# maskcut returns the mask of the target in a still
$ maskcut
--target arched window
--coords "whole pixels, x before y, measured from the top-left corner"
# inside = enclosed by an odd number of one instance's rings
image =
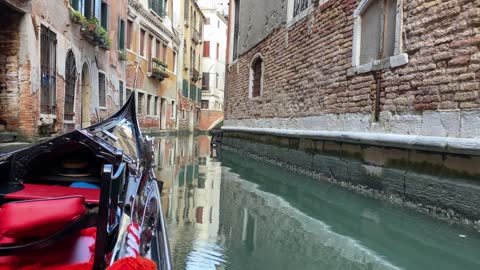
[[[256,55],[253,59],[250,66],[249,91],[249,97],[251,98],[260,96],[263,90],[263,61],[261,55]]]
[[[75,58],[73,52],[70,50],[67,55],[66,61],[65,76],[65,92],[64,115],[64,120],[73,120],[74,114],[74,105],[75,93],[76,75],[76,71]]]

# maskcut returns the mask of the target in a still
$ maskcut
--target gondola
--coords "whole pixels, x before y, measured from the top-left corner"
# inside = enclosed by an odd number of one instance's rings
[[[0,155],[0,269],[103,269],[172,269],[169,247],[160,199],[162,183],[154,177],[154,149],[153,139],[142,136],[136,116],[135,99],[132,94],[125,105],[110,118],[84,129],[71,132],[22,150]]]

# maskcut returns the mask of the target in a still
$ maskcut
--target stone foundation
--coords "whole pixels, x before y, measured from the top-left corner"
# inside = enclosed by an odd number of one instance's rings
[[[343,142],[298,136],[282,136],[234,131],[226,131],[224,135],[224,145],[265,157],[299,168],[325,176],[339,183],[347,183],[352,186],[370,189],[381,194],[385,198],[391,196],[420,207],[431,209],[438,209],[445,217],[468,223],[468,220],[480,220],[480,170],[477,165],[480,160],[480,156],[474,155],[447,153],[395,147],[376,146],[368,144]]]

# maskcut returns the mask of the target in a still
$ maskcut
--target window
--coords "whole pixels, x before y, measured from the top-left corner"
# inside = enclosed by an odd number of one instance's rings
[[[210,18],[206,18],[205,23],[205,25],[210,25]]]
[[[370,3],[363,11],[361,15],[360,51],[359,60],[360,65],[388,57],[393,55],[394,51],[396,11],[396,0],[375,0]]]
[[[158,116],[159,114],[158,108],[159,104],[159,97],[155,97],[154,104],[154,115]]]
[[[294,0],[293,12],[293,16],[294,18],[309,7],[311,3],[311,0]]]
[[[184,3],[184,20],[187,24],[189,20],[189,0],[185,0]]]
[[[207,100],[202,100],[201,103],[201,108],[204,109],[208,109],[209,107],[209,101]]]
[[[106,89],[105,74],[100,72],[99,71],[98,77],[99,75],[99,106],[102,107],[106,107]]]
[[[148,34],[147,48],[147,52],[148,68],[147,66],[148,72],[152,72],[152,48],[154,44],[153,41],[153,36],[150,34]]]
[[[251,63],[250,69],[249,90],[249,97],[256,97],[260,96],[262,91],[263,85],[263,63],[262,58],[260,55],[256,55],[253,59]]]
[[[219,80],[219,74],[218,73],[214,74],[216,75],[216,79],[215,88],[217,88],[218,90]]]
[[[140,36],[140,55],[143,56],[145,55],[145,50],[144,52],[145,46],[145,37],[146,33],[145,30],[141,29]]]
[[[156,56],[154,56],[158,59],[160,59],[161,55],[161,45],[160,41],[156,40]]]
[[[176,73],[176,68],[177,58],[177,54],[174,50],[173,52],[173,58],[172,69],[173,73],[177,74]]]
[[[108,30],[108,7],[107,3],[103,2],[101,4],[101,26],[106,30]]]
[[[76,75],[75,58],[73,52],[70,50],[67,55],[66,61],[65,76],[65,93],[64,116],[64,120],[73,120],[74,114],[74,105],[75,93]]]
[[[171,119],[175,119],[176,117],[176,106],[175,101],[173,101],[171,102],[171,106],[172,112]]]
[[[147,115],[151,115],[152,114],[151,107],[152,99],[152,95],[147,95],[147,109],[146,113]]]
[[[119,81],[119,103],[121,107],[124,103],[124,85],[123,81]]]
[[[162,45],[163,50],[162,53],[162,60],[166,65],[167,63],[167,58],[166,60],[167,52],[167,45],[163,44]]]
[[[400,66],[408,63],[408,55],[402,53],[401,28],[402,9],[397,10],[397,6],[402,6],[403,0],[362,0],[354,12],[354,30],[352,60],[353,68],[348,71],[346,75],[352,75],[356,73],[368,72],[381,69]],[[357,69],[356,67],[369,64],[377,60],[386,60],[380,65],[372,65],[367,68]]]
[[[210,42],[208,41],[204,41],[203,52],[203,57],[210,57]]]
[[[145,107],[144,105],[145,101],[144,94],[139,92],[138,93],[138,114],[143,115],[141,114],[145,114]]]
[[[48,28],[42,25],[41,28],[41,113],[51,114],[55,114],[56,94],[56,45],[57,41],[56,38],[56,34]]]
[[[119,26],[118,45],[118,49],[122,50],[125,49],[125,21],[119,18]]]
[[[217,42],[216,47],[216,60],[219,60],[220,59],[219,55],[220,51],[220,46]]]
[[[127,20],[127,48],[131,50],[132,48],[132,43],[133,27],[133,21],[129,20]]]
[[[166,1],[164,0],[149,0],[149,9],[151,9],[159,16],[164,17],[165,15],[165,7]]]
[[[240,1],[238,0],[234,0],[234,23],[233,42],[233,60],[237,59],[238,57],[238,48],[239,28],[239,15]]]
[[[209,75],[211,75],[207,72],[203,72],[202,77],[202,90],[209,90],[209,86],[210,84],[209,79]]]

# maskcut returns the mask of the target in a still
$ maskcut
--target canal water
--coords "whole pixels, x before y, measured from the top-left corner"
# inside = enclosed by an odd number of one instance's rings
[[[241,270],[268,269],[339,269],[343,270],[358,269],[480,269],[480,233],[461,226],[449,225],[427,216],[378,201],[329,184],[320,182],[256,160],[249,159],[227,151],[210,151],[209,138],[205,136],[192,137],[158,138],[158,178],[164,180],[163,203],[173,260],[175,269],[218,269]]]

